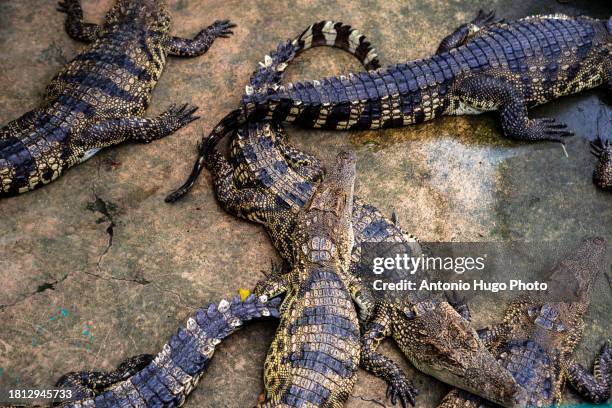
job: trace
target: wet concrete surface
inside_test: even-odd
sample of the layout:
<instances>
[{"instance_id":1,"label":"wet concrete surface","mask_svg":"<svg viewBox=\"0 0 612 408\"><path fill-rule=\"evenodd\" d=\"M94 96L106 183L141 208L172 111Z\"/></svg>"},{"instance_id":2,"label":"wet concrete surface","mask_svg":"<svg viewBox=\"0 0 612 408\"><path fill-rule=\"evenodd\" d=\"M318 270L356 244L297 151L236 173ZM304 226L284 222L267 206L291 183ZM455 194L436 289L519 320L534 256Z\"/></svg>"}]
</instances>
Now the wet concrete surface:
<instances>
[{"instance_id":1,"label":"wet concrete surface","mask_svg":"<svg viewBox=\"0 0 612 408\"><path fill-rule=\"evenodd\" d=\"M355 25L378 47L381 62L390 64L432 54L439 40L482 8L495 8L501 17L513 18L535 13L563 12L608 17L611 11L606 2L505 1L383 1L333 2L213 1L169 0L177 34L188 37L216 19L230 18L239 25L231 39L218 40L207 54L195 59L171 59L154 95L148 115L156 115L172 103L193 103L200 107L201 120L165 139L146 145L129 144L106 150L43 189L0 202L0 388L49 387L65 372L84 369L112 369L127 356L158 351L180 323L200 305L234 294L239 287L251 287L277 257L263 229L225 214L214 200L209 176L205 172L190 195L175 206L163 203L164 196L183 181L191 166L201 131L208 132L223 115L236 106L250 74L258 61L280 41L294 36L312 22L331 18ZM389 214L395 210L403 227L426 241L570 241L598 233L612 241L612 204L610 193L599 192L590 181L595 163L587 144L596 134L611 134L610 96L599 89L563 99L533 110L533 116L551 116L567 123L577 135L568 141L565 152L558 143L525 144L503 140L492 116L445 118L419 126L375 132L324 132L288 128L293 143L328 163L340 148L353 148L358 156L358 194ZM80 47L63 32L63 15L56 13L53 0L0 1L0 123L4 123L37 106L51 77ZM262 389L262 363L274 331L274 322L256 323L221 345L209 370L186 406L221 407L253 406ZM578 360L589 365L601 342L610 337L610 260L609 256L586 320L586 331L577 353ZM287 80L358 71L358 63L339 50L312 49L288 68ZM384 344L383 351L396 358L421 390L419 406L436 406L448 388L414 370L391 343ZM347 407L386 406L383 383L362 371ZM472 308L476 325L489 324L499 319L507 298L492 296L478 298ZM99 22L112 1L84 1L86 19ZM566 400L576 400L570 390Z\"/></svg>"}]
</instances>

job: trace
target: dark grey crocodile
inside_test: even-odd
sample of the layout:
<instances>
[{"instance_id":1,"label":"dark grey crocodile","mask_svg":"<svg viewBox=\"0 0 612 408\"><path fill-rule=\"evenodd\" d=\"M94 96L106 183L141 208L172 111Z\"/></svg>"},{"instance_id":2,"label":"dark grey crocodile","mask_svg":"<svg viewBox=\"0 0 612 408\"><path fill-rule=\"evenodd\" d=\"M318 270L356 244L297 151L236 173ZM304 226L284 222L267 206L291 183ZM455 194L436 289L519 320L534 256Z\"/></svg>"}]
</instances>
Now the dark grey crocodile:
<instances>
[{"instance_id":1,"label":"dark grey crocodile","mask_svg":"<svg viewBox=\"0 0 612 408\"><path fill-rule=\"evenodd\" d=\"M300 213L292 237L294 249L292 269L282 281L264 281L262 287L275 286L274 291L285 294L279 326L268 352L264 366L264 401L258 406L267 408L278 407L318 407L341 408L347 400L355 383L361 353L359 323L352 297L357 291L355 278L349 271L350 255L352 248L352 212L356 157L352 153L340 152L333 167Z\"/></svg>"},{"instance_id":2,"label":"dark grey crocodile","mask_svg":"<svg viewBox=\"0 0 612 408\"><path fill-rule=\"evenodd\" d=\"M525 141L548 140L559 141L571 134L564 125L547 118L530 119L527 114L529 108L565 95L602 85L612 88L612 61L610 57L612 32L612 20L605 21L584 17L575 18L561 15L527 17L513 22L485 22L484 28L474 24L462 27L443 41L437 54L432 57L361 73L291 84L244 95L239 108L231 112L216 125L210 135L200 144L200 154L185 184L168 196L167 201L176 201L191 188L217 142L228 132L249 121L267 120L277 122L288 122L310 128L349 130L379 129L419 123L444 115L472 114L495 110L499 111L502 130L506 137Z\"/></svg>"},{"instance_id":3,"label":"dark grey crocodile","mask_svg":"<svg viewBox=\"0 0 612 408\"><path fill-rule=\"evenodd\" d=\"M58 73L47 88L45 100L42 106L10 122L0 130L0 197L29 191L55 180L67 169L90 158L100 149L126 141L150 142L168 135L196 119L193 115L197 107L186 104L181 106L172 105L156 119L142 117L149 104L151 93L162 73L168 55L192 57L204 54L216 38L229 36L234 25L226 21L217 21L190 40L169 35L171 20L162 0L117 0L101 25L83 22L83 14L79 0L65 0L59 4L59 10L67 14L66 29L71 38L91 43Z\"/></svg>"}]
</instances>

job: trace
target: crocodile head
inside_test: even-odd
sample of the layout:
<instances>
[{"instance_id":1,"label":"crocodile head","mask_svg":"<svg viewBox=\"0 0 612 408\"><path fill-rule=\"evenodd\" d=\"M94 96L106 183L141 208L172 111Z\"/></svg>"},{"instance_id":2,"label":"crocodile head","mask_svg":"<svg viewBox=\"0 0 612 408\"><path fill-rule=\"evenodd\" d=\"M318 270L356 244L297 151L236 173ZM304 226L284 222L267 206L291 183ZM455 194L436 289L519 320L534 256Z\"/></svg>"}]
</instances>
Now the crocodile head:
<instances>
[{"instance_id":1,"label":"crocodile head","mask_svg":"<svg viewBox=\"0 0 612 408\"><path fill-rule=\"evenodd\" d=\"M401 350L416 368L446 383L465 390L507 407L522 406L526 398L526 391L516 383L511 374L499 364L494 356L489 353L468 321L462 318L447 302L435 301L425 301L420 303L404 305L396 304L394 320L394 338Z\"/></svg>"},{"instance_id":2,"label":"crocodile head","mask_svg":"<svg viewBox=\"0 0 612 408\"><path fill-rule=\"evenodd\" d=\"M352 218L353 193L354 189L356 158L352 152L343 151L337 155L335 164L316 190L308 204L298 218L295 240L297 254L297 260L306 257L308 261L322 264L338 259L343 270L347 274L350 261L350 255L354 240L351 222Z\"/></svg>"},{"instance_id":3,"label":"crocodile head","mask_svg":"<svg viewBox=\"0 0 612 408\"><path fill-rule=\"evenodd\" d=\"M563 296L563 301L551 301L541 300L527 296L520 298L511 305L507 314L506 325L510 327L509 339L516 340L537 337L539 341L547 344L549 349L564 349L567 336L574 336L582 331L582 320L588 308L592 290L601 267L606 247L606 240L601 237L592 237L584 240L578 248L570 255L562 259L550 273L549 286L555 288L558 296Z\"/></svg>"},{"instance_id":4,"label":"crocodile head","mask_svg":"<svg viewBox=\"0 0 612 408\"><path fill-rule=\"evenodd\" d=\"M166 33L170 30L171 24L171 18L165 6L165 0L117 0L115 4L107 14L105 21L105 25L112 25L120 23L128 23L137 24L151 31Z\"/></svg>"},{"instance_id":5,"label":"crocodile head","mask_svg":"<svg viewBox=\"0 0 612 408\"><path fill-rule=\"evenodd\" d=\"M600 137L596 141L591 143L592 153L599 159L593 174L593 180L597 187L606 190L612 190L612 144L607 140L604 142Z\"/></svg>"}]
</instances>

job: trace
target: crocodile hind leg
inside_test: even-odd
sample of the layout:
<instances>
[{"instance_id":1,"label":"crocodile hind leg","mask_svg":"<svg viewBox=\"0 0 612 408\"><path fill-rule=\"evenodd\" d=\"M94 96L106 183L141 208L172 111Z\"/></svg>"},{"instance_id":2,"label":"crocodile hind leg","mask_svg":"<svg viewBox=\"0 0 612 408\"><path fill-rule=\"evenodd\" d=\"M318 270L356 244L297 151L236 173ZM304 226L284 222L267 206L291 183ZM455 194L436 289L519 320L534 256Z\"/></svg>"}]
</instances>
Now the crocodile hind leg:
<instances>
[{"instance_id":1,"label":"crocodile hind leg","mask_svg":"<svg viewBox=\"0 0 612 408\"><path fill-rule=\"evenodd\" d=\"M603 346L598 356L595 361L593 373L592 375L579 363L573 362L567 369L568 380L580 395L584 398L594 403L601 403L607 401L610 396L610 387L612 383L612 350L607 342Z\"/></svg>"},{"instance_id":2,"label":"crocodile hind leg","mask_svg":"<svg viewBox=\"0 0 612 408\"><path fill-rule=\"evenodd\" d=\"M76 40L86 42L93 42L97 37L100 27L99 25L91 23L85 23L83 20L83 12L79 0L65 0L59 2L57 10L68 15L67 16L65 26L66 31L70 37Z\"/></svg>"},{"instance_id":3,"label":"crocodile hind leg","mask_svg":"<svg viewBox=\"0 0 612 408\"><path fill-rule=\"evenodd\" d=\"M438 54L449 51L463 44L471 37L488 25L497 23L501 21L500 19L496 19L494 11L485 12L481 9L477 16L470 22L460 26L452 33L442 40L436 52Z\"/></svg>"},{"instance_id":4,"label":"crocodile hind leg","mask_svg":"<svg viewBox=\"0 0 612 408\"><path fill-rule=\"evenodd\" d=\"M142 354L125 359L114 371L108 372L91 371L73 372L64 375L57 381L56 386L66 389L72 389L74 399L80 399L94 396L115 384L128 379L147 366L152 361L155 356L148 354Z\"/></svg>"},{"instance_id":5,"label":"crocodile hind leg","mask_svg":"<svg viewBox=\"0 0 612 408\"><path fill-rule=\"evenodd\" d=\"M235 216L255 222L264 222L267 214L272 212L274 206L269 197L257 188L237 188L234 179L234 169L223 155L215 151L207 157L206 165L212 177L217 199L224 210Z\"/></svg>"},{"instance_id":6,"label":"crocodile hind leg","mask_svg":"<svg viewBox=\"0 0 612 408\"><path fill-rule=\"evenodd\" d=\"M197 109L197 107L186 104L180 107L173 105L158 117L154 118L131 117L112 119L97 123L83 130L75 139L76 145L87 151L91 149L97 149L110 146L124 141L129 140L147 143L169 135L184 126L199 118L192 115Z\"/></svg>"},{"instance_id":7,"label":"crocodile hind leg","mask_svg":"<svg viewBox=\"0 0 612 408\"><path fill-rule=\"evenodd\" d=\"M528 116L527 105L522 92L509 79L485 74L474 74L458 80L453 89L452 102L456 108L449 113L461 114L467 107L473 111L481 111L499 110L502 130L505 136L511 139L526 141L553 141L563 143L563 137L574 135L566 129L566 124L557 123L551 118L530 119Z\"/></svg>"},{"instance_id":8,"label":"crocodile hind leg","mask_svg":"<svg viewBox=\"0 0 612 408\"><path fill-rule=\"evenodd\" d=\"M361 355L361 365L363 368L377 377L384 379L388 383L387 396L395 406L398 398L404 408L408 404L416 405L415 397L419 392L412 384L398 365L393 360L375 351L383 340L391 335L391 319L383 305L379 305L376 310L373 317L361 339L362 350Z\"/></svg>"},{"instance_id":9,"label":"crocodile hind leg","mask_svg":"<svg viewBox=\"0 0 612 408\"><path fill-rule=\"evenodd\" d=\"M170 54L175 56L190 57L200 56L207 52L216 38L227 38L234 33L230 30L237 26L228 20L221 21L216 21L211 25L198 33L193 39L188 39L176 37L170 37L165 44Z\"/></svg>"}]
</instances>

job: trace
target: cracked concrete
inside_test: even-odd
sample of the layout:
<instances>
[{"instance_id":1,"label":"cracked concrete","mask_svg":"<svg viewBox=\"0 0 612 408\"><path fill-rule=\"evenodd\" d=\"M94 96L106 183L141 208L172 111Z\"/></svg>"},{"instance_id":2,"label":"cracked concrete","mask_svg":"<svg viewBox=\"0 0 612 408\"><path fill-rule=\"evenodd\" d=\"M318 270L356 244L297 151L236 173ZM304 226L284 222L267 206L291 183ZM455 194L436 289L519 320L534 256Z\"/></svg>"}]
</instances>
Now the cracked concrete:
<instances>
[{"instance_id":1,"label":"cracked concrete","mask_svg":"<svg viewBox=\"0 0 612 408\"><path fill-rule=\"evenodd\" d=\"M277 257L262 228L227 215L215 204L209 176L205 172L190 196L174 206L163 203L164 196L183 181L191 166L201 131L208 132L223 115L236 106L252 69L275 45L321 19L338 19L358 27L377 47L383 64L431 55L444 35L473 16L479 8L495 8L501 17L512 18L534 13L566 12L608 17L610 9L605 2L573 1L565 5L551 0L523 1L462 1L406 0L343 2L303 1L288 3L269 0L246 3L236 0L169 0L177 35L192 35L216 19L230 18L239 25L231 39L218 40L207 54L195 59L171 59L153 96L149 117L161 113L171 102L198 104L201 119L169 137L147 145L130 144L106 150L41 190L0 201L0 328L0 388L22 386L50 387L64 372L81 369L112 369L129 355L157 352L182 321L199 306L235 293L239 287L252 287ZM548 115L568 123L577 136L567 142L567 154L556 144L525 145L502 139L492 116L445 118L419 126L375 132L319 132L288 128L293 143L329 163L339 148L353 148L358 155L358 194L389 214L394 210L404 228L427 241L569 240L600 233L612 241L612 211L609 195L596 190L589 179L595 162L588 152L588 138L611 131L609 97L599 90L565 98L533 111L534 116ZM63 16L55 11L55 0L26 0L0 3L0 54L4 56L0 73L0 124L38 105L50 78L80 47L63 32ZM252 407L262 389L262 366L273 333L274 321L256 323L231 338L219 348L213 363L186 406L219 407ZM603 273L587 319L587 331L577 354L579 362L590 363L602 340L610 337L609 300L611 290ZM310 78L360 69L352 58L337 50L319 49L306 53L289 68L287 79ZM415 371L389 342L382 350L397 360L420 388L419 407L436 406L448 388ZM361 370L348 407L390 406L384 384ZM472 308L478 325L498 320L507 297L477 298ZM99 22L112 0L83 1L87 19ZM577 400L568 391L568 401Z\"/></svg>"}]
</instances>

